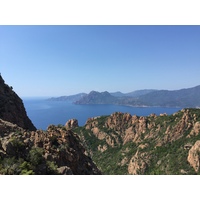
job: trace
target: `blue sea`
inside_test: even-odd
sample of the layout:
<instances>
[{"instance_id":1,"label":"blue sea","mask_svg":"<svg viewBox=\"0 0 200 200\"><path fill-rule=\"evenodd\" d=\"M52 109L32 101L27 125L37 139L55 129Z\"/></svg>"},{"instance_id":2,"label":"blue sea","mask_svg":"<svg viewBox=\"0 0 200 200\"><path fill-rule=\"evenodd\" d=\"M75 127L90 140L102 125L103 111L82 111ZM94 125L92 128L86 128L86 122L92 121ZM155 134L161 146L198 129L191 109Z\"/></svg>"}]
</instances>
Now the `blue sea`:
<instances>
[{"instance_id":1,"label":"blue sea","mask_svg":"<svg viewBox=\"0 0 200 200\"><path fill-rule=\"evenodd\" d=\"M183 108L177 108L155 107L136 107L117 105L76 105L72 103L63 101L50 101L43 99L39 99L23 98L23 102L28 116L36 127L38 129L46 130L49 125L52 124L56 125L61 124L63 125L70 119L76 118L78 120L79 126L84 126L88 118L93 117L105 115L109 115L115 112L131 113L131 115L146 116L150 115L150 114L154 113L158 115L162 113L172 114Z\"/></svg>"}]
</instances>

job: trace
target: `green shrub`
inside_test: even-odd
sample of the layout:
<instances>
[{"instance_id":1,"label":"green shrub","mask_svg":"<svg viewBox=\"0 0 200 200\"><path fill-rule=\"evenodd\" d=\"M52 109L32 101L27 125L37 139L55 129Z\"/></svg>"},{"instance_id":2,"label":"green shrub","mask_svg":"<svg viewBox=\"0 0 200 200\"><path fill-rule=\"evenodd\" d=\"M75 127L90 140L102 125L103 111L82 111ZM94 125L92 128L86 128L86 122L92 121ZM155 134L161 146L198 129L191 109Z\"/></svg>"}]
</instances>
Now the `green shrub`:
<instances>
[{"instance_id":1,"label":"green shrub","mask_svg":"<svg viewBox=\"0 0 200 200\"><path fill-rule=\"evenodd\" d=\"M16 161L15 157L8 157L10 158L5 158L1 161L0 168L0 174L9 175L19 174L20 172L19 168L19 164L17 160Z\"/></svg>"},{"instance_id":2,"label":"green shrub","mask_svg":"<svg viewBox=\"0 0 200 200\"><path fill-rule=\"evenodd\" d=\"M24 156L25 154L25 144L19 139L15 137L12 137L10 140L10 142L13 148L13 152L15 152L14 154L16 158L19 158Z\"/></svg>"},{"instance_id":3,"label":"green shrub","mask_svg":"<svg viewBox=\"0 0 200 200\"><path fill-rule=\"evenodd\" d=\"M55 162L51 161L46 161L47 173L47 174L52 175L58 174L57 171L58 166L57 166Z\"/></svg>"},{"instance_id":4,"label":"green shrub","mask_svg":"<svg viewBox=\"0 0 200 200\"><path fill-rule=\"evenodd\" d=\"M44 160L43 155L43 149L42 149L38 147L32 147L31 151L30 149L29 155L30 163L35 166L38 166L36 165L42 164L43 160Z\"/></svg>"}]
</instances>

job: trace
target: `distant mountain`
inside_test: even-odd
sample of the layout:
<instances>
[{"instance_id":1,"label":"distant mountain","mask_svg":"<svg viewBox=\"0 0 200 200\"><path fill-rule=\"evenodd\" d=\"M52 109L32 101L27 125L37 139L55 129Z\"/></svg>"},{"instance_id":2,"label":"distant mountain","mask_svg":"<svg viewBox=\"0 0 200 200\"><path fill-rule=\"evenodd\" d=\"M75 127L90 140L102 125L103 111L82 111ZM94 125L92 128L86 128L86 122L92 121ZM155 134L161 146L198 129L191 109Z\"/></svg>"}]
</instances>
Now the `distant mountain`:
<instances>
[{"instance_id":1,"label":"distant mountain","mask_svg":"<svg viewBox=\"0 0 200 200\"><path fill-rule=\"evenodd\" d=\"M67 96L63 96L55 98L51 98L47 100L56 101L67 101L72 102L76 104L114 104L119 105L142 106L150 106L173 107L200 107L200 85L195 87L191 88L176 90L168 91L170 90L161 90L149 89L139 90L128 93L123 93L119 91L117 92L110 93L106 91L104 92L91 91L89 94L84 93L80 93L75 95Z\"/></svg>"},{"instance_id":2,"label":"distant mountain","mask_svg":"<svg viewBox=\"0 0 200 200\"><path fill-rule=\"evenodd\" d=\"M88 94L85 93L80 93L78 94L67 96L53 97L49 99L46 100L53 101L64 101L73 102L77 101Z\"/></svg>"},{"instance_id":3,"label":"distant mountain","mask_svg":"<svg viewBox=\"0 0 200 200\"><path fill-rule=\"evenodd\" d=\"M91 96L90 92L89 94L83 93L78 93L78 94L66 96L54 97L47 99L49 101L62 101L75 102L81 100L82 102L82 98L90 94ZM107 91L107 94L109 94L113 96L114 97L136 97L149 93L153 91L157 91L152 89L150 90L146 89L144 90L139 90L128 93L123 93L119 91L118 92L108 93ZM104 93L104 97L106 92L100 93L101 92L96 92L102 94ZM94 96L94 92L96 91L91 91L93 94ZM110 98L110 100L112 99L114 98Z\"/></svg>"},{"instance_id":4,"label":"distant mountain","mask_svg":"<svg viewBox=\"0 0 200 200\"><path fill-rule=\"evenodd\" d=\"M103 92L92 91L87 95L86 95L74 103L77 104L113 104L117 103L118 99L118 98L113 96L108 92L107 91Z\"/></svg>"},{"instance_id":5,"label":"distant mountain","mask_svg":"<svg viewBox=\"0 0 200 200\"><path fill-rule=\"evenodd\" d=\"M119 92L110 93L106 91L104 92L91 91L88 95L85 95L73 103L78 104L123 104L121 105L126 104L124 105L131 104L138 105L138 100L132 97L138 97L142 95L147 94L156 90L139 90L137 91L132 92L128 93L124 93L117 91Z\"/></svg>"}]
</instances>

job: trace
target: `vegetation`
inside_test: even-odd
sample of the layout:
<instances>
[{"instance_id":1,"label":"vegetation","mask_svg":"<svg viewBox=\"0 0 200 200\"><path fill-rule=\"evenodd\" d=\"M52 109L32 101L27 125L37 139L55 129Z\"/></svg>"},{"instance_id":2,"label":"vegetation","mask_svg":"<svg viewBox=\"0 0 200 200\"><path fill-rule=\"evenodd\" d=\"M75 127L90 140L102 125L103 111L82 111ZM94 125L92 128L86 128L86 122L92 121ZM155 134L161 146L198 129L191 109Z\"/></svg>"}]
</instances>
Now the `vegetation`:
<instances>
[{"instance_id":1,"label":"vegetation","mask_svg":"<svg viewBox=\"0 0 200 200\"><path fill-rule=\"evenodd\" d=\"M11 175L21 175L48 174L57 174L57 165L53 162L45 160L43 153L44 153L42 148L37 147L33 147L28 151L26 152L24 148L24 143L19 140L20 139L14 138L9 142L14 146L14 151L12 155L0 159L0 174Z\"/></svg>"}]
</instances>

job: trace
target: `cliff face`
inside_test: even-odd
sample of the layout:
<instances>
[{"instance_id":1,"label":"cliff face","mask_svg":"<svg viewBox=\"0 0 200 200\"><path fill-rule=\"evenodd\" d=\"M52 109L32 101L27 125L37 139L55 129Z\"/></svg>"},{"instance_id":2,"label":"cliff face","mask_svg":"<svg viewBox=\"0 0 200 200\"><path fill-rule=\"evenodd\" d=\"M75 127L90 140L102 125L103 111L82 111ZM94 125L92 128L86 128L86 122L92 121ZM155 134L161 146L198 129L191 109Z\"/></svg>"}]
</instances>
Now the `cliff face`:
<instances>
[{"instance_id":1,"label":"cliff face","mask_svg":"<svg viewBox=\"0 0 200 200\"><path fill-rule=\"evenodd\" d=\"M26 112L22 101L17 94L13 91L11 87L10 87L6 84L5 83L3 79L0 74L0 118L6 121L8 121L18 125L19 126L25 129L32 130L36 130L35 126L33 125L31 121L28 117Z\"/></svg>"},{"instance_id":2,"label":"cliff face","mask_svg":"<svg viewBox=\"0 0 200 200\"><path fill-rule=\"evenodd\" d=\"M84 127L75 129L76 132L80 135L92 158L97 164L104 174L192 174L199 173L199 165L200 153L199 146L196 142L200 139L200 109L184 109L172 115L161 114L159 117L153 114L147 117L131 116L130 114L117 112L109 116L98 117L88 119Z\"/></svg>"}]
</instances>

